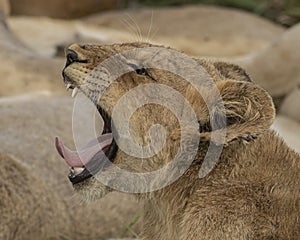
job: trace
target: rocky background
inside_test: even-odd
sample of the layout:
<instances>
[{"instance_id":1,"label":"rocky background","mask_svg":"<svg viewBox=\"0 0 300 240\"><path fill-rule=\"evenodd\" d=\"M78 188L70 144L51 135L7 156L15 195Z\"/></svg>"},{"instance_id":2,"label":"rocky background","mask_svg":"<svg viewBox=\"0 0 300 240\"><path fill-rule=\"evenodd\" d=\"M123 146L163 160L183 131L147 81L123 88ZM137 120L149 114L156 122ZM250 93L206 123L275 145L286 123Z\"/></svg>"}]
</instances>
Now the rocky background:
<instances>
[{"instance_id":1,"label":"rocky background","mask_svg":"<svg viewBox=\"0 0 300 240\"><path fill-rule=\"evenodd\" d=\"M0 0L0 129L0 240L13 240L57 239L61 240L86 239L106 239L114 237L135 237L139 230L140 222L138 218L141 210L137 202L129 196L121 193L114 193L97 202L86 205L74 194L67 178L68 168L55 151L54 136L59 136L70 146L74 146L72 135L72 116L73 102L62 81L61 72L64 65L64 48L74 42L106 44L129 41L149 41L170 46L199 57L219 58L239 64L245 68L256 82L268 90L274 99L277 109L277 117L273 127L295 151L300 152L300 67L300 25L297 26L299 9L292 1L274 1L273 6L261 5L264 1L252 1L257 5L242 4L238 1L223 1L222 5L236 2L235 6L252 11L260 9L260 15L268 17L272 21L242 10L209 5L181 5L183 1L164 1L70 0ZM158 4L177 6L162 6L157 8ZM184 1L190 3L196 1Z\"/></svg>"}]
</instances>

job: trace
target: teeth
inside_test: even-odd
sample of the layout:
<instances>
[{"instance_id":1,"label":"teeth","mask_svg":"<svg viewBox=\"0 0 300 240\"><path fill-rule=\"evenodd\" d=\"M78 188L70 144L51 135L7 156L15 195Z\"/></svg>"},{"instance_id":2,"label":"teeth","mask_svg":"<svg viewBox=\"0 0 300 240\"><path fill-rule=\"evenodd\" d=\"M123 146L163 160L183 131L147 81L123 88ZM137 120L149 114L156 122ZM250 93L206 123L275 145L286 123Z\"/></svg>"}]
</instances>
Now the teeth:
<instances>
[{"instance_id":1,"label":"teeth","mask_svg":"<svg viewBox=\"0 0 300 240\"><path fill-rule=\"evenodd\" d=\"M67 92L70 88L71 86L71 85L69 82L66 87Z\"/></svg>"},{"instance_id":2,"label":"teeth","mask_svg":"<svg viewBox=\"0 0 300 240\"><path fill-rule=\"evenodd\" d=\"M82 173L85 168L81 167L73 167L69 170L74 174L77 175L81 173L81 171Z\"/></svg>"},{"instance_id":3,"label":"teeth","mask_svg":"<svg viewBox=\"0 0 300 240\"><path fill-rule=\"evenodd\" d=\"M76 87L75 87L72 92L72 98L76 97L76 96L78 92L78 88Z\"/></svg>"}]
</instances>

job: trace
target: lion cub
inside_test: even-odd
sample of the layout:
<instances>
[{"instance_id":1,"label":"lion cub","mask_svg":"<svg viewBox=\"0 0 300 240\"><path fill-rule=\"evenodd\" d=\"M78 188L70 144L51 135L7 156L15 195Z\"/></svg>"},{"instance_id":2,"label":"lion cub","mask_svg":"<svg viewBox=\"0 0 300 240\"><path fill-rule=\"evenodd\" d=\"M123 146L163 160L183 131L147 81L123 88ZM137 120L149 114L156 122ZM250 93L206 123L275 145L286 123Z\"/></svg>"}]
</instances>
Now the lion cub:
<instances>
[{"instance_id":1,"label":"lion cub","mask_svg":"<svg viewBox=\"0 0 300 240\"><path fill-rule=\"evenodd\" d=\"M66 52L67 62L63 71L64 81L67 87L73 89L73 98L79 91L89 98L96 106L104 121L104 129L99 137L77 152L73 152L67 149L60 140L56 139L57 150L71 168L69 177L76 191L88 200L100 198L110 191L116 190L134 194L144 205L144 225L141 238L147 240L159 239L166 240L243 240L300 239L300 157L293 151L270 129L275 113L272 100L268 93L252 81L245 71L236 65L193 58L171 49L146 43L127 43L101 46L95 45L71 45Z\"/></svg>"}]
</instances>

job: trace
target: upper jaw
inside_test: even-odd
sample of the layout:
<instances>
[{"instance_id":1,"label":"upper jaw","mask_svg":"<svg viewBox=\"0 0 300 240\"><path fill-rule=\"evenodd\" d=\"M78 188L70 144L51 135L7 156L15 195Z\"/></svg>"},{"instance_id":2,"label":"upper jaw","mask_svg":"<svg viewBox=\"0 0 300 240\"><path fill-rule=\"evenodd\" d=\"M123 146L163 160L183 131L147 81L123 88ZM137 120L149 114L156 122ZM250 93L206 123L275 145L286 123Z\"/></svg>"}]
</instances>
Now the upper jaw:
<instances>
[{"instance_id":1,"label":"upper jaw","mask_svg":"<svg viewBox=\"0 0 300 240\"><path fill-rule=\"evenodd\" d=\"M74 98L77 96L79 89L79 88L74 86L70 84L67 84L66 87L67 92L69 89L73 89L72 92L71 97Z\"/></svg>"},{"instance_id":2,"label":"upper jaw","mask_svg":"<svg viewBox=\"0 0 300 240\"><path fill-rule=\"evenodd\" d=\"M76 97L78 93L79 87L77 86L76 85L74 81L70 81L72 80L68 77L67 76L65 73L65 68L62 73L63 77L63 81L65 85L67 92L70 88L71 89L73 90L71 95L73 99L74 98Z\"/></svg>"}]
</instances>

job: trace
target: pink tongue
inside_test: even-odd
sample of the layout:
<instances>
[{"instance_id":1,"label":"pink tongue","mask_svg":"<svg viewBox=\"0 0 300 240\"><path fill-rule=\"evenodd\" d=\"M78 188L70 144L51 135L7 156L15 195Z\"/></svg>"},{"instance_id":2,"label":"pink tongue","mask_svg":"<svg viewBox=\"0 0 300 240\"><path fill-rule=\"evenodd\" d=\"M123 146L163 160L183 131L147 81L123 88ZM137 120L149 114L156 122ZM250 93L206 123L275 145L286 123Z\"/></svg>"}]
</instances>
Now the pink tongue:
<instances>
[{"instance_id":1,"label":"pink tongue","mask_svg":"<svg viewBox=\"0 0 300 240\"><path fill-rule=\"evenodd\" d=\"M56 148L61 157L65 159L66 163L71 167L82 167L88 163L96 153L100 151L104 148L108 146L112 143L112 135L110 132L109 134L105 134L98 137L98 138L91 141L84 147L77 152L78 151L73 151L66 147L58 137L55 138L55 142Z\"/></svg>"}]
</instances>

